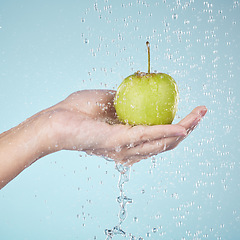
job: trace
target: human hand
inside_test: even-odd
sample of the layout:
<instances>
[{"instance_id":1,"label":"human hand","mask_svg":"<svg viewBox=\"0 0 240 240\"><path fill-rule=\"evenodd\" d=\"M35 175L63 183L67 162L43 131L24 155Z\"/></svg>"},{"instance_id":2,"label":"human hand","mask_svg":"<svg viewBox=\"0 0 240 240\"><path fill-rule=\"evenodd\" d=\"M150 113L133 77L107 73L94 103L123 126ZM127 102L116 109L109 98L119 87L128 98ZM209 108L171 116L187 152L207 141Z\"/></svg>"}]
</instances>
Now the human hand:
<instances>
[{"instance_id":1,"label":"human hand","mask_svg":"<svg viewBox=\"0 0 240 240\"><path fill-rule=\"evenodd\" d=\"M137 126L123 125L118 122L115 110L113 103L114 99L115 91L109 90L86 90L73 93L63 101L45 111L49 114L49 118L51 122L51 127L54 143L53 147L54 151L63 150L73 150L84 151L91 155L101 156L129 166L141 160L160 153L174 148L193 131L207 111L206 107L202 106L197 107L193 111L177 124L167 125L143 126L141 125Z\"/></svg>"},{"instance_id":2,"label":"human hand","mask_svg":"<svg viewBox=\"0 0 240 240\"><path fill-rule=\"evenodd\" d=\"M71 150L84 151L89 154L93 154L114 160L115 162L129 166L141 160L165 151L175 148L197 125L207 111L206 107L202 106L197 107L193 111L177 124L167 125L143 126L133 126L120 124L117 118L113 103L115 91L107 90L88 90L76 92L72 94L63 101L30 117L15 127L1 134L0 135L0 189L36 160L54 152L61 150Z\"/></svg>"}]
</instances>

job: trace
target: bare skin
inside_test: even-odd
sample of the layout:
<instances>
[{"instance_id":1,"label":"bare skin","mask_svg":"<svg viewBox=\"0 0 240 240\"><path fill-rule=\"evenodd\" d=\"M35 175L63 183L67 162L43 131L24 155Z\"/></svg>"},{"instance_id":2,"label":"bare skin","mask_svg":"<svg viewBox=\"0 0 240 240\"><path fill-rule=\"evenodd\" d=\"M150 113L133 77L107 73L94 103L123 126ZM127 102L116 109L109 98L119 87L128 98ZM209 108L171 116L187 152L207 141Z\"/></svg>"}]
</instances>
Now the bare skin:
<instances>
[{"instance_id":1,"label":"bare skin","mask_svg":"<svg viewBox=\"0 0 240 240\"><path fill-rule=\"evenodd\" d=\"M110 158L116 162L130 166L133 164L149 157L174 148L185 138L191 133L198 124L207 111L205 106L196 107L193 111L178 123L170 125L142 126L132 126L120 124L117 119L113 103L115 91L109 90L86 90L73 93L63 101L34 115L17 126L0 135L0 189L2 188L22 171L34 162L46 155L62 150L68 150L83 151L89 154Z\"/></svg>"}]
</instances>

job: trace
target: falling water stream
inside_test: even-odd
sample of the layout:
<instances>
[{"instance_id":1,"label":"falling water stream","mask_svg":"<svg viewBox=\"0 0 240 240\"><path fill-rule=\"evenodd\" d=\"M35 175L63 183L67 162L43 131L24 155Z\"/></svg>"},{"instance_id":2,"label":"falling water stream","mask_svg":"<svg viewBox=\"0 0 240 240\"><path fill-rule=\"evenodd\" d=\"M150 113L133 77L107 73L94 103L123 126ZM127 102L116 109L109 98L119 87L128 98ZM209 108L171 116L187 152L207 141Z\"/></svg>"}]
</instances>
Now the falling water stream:
<instances>
[{"instance_id":1,"label":"falling water stream","mask_svg":"<svg viewBox=\"0 0 240 240\"><path fill-rule=\"evenodd\" d=\"M127 217L127 213L126 206L128 203L132 203L132 199L127 197L124 192L124 183L128 182L129 181L130 171L130 167L124 166L121 164L116 164L116 170L120 173L119 178L118 187L120 192L120 196L117 197L117 202L118 202L120 206L119 215L118 214L119 219L119 223L111 229L110 230L108 229L105 230L105 233L107 236L106 240L110 240L111 239L116 235L120 234L125 237L126 237L126 233L122 228L122 224L126 218Z\"/></svg>"}]
</instances>

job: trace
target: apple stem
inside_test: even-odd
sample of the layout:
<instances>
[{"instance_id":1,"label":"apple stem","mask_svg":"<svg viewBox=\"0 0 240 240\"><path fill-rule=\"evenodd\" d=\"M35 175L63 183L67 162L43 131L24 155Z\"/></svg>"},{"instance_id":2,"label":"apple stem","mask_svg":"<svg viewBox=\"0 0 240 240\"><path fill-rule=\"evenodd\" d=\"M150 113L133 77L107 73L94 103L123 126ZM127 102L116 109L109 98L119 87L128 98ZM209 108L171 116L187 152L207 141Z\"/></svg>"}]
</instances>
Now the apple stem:
<instances>
[{"instance_id":1,"label":"apple stem","mask_svg":"<svg viewBox=\"0 0 240 240\"><path fill-rule=\"evenodd\" d=\"M146 43L148 51L148 72L150 75L150 43L147 41Z\"/></svg>"}]
</instances>

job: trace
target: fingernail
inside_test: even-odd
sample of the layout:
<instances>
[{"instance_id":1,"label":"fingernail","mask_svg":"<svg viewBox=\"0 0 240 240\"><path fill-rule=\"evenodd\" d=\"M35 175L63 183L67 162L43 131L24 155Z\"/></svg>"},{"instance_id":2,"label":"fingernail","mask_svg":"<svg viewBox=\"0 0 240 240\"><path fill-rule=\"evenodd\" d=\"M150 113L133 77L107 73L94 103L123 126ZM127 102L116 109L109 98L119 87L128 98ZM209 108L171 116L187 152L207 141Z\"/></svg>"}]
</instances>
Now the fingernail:
<instances>
[{"instance_id":1,"label":"fingernail","mask_svg":"<svg viewBox=\"0 0 240 240\"><path fill-rule=\"evenodd\" d=\"M204 117L207 112L207 109L205 105L204 108L200 111L199 115L200 113L201 117Z\"/></svg>"}]
</instances>

